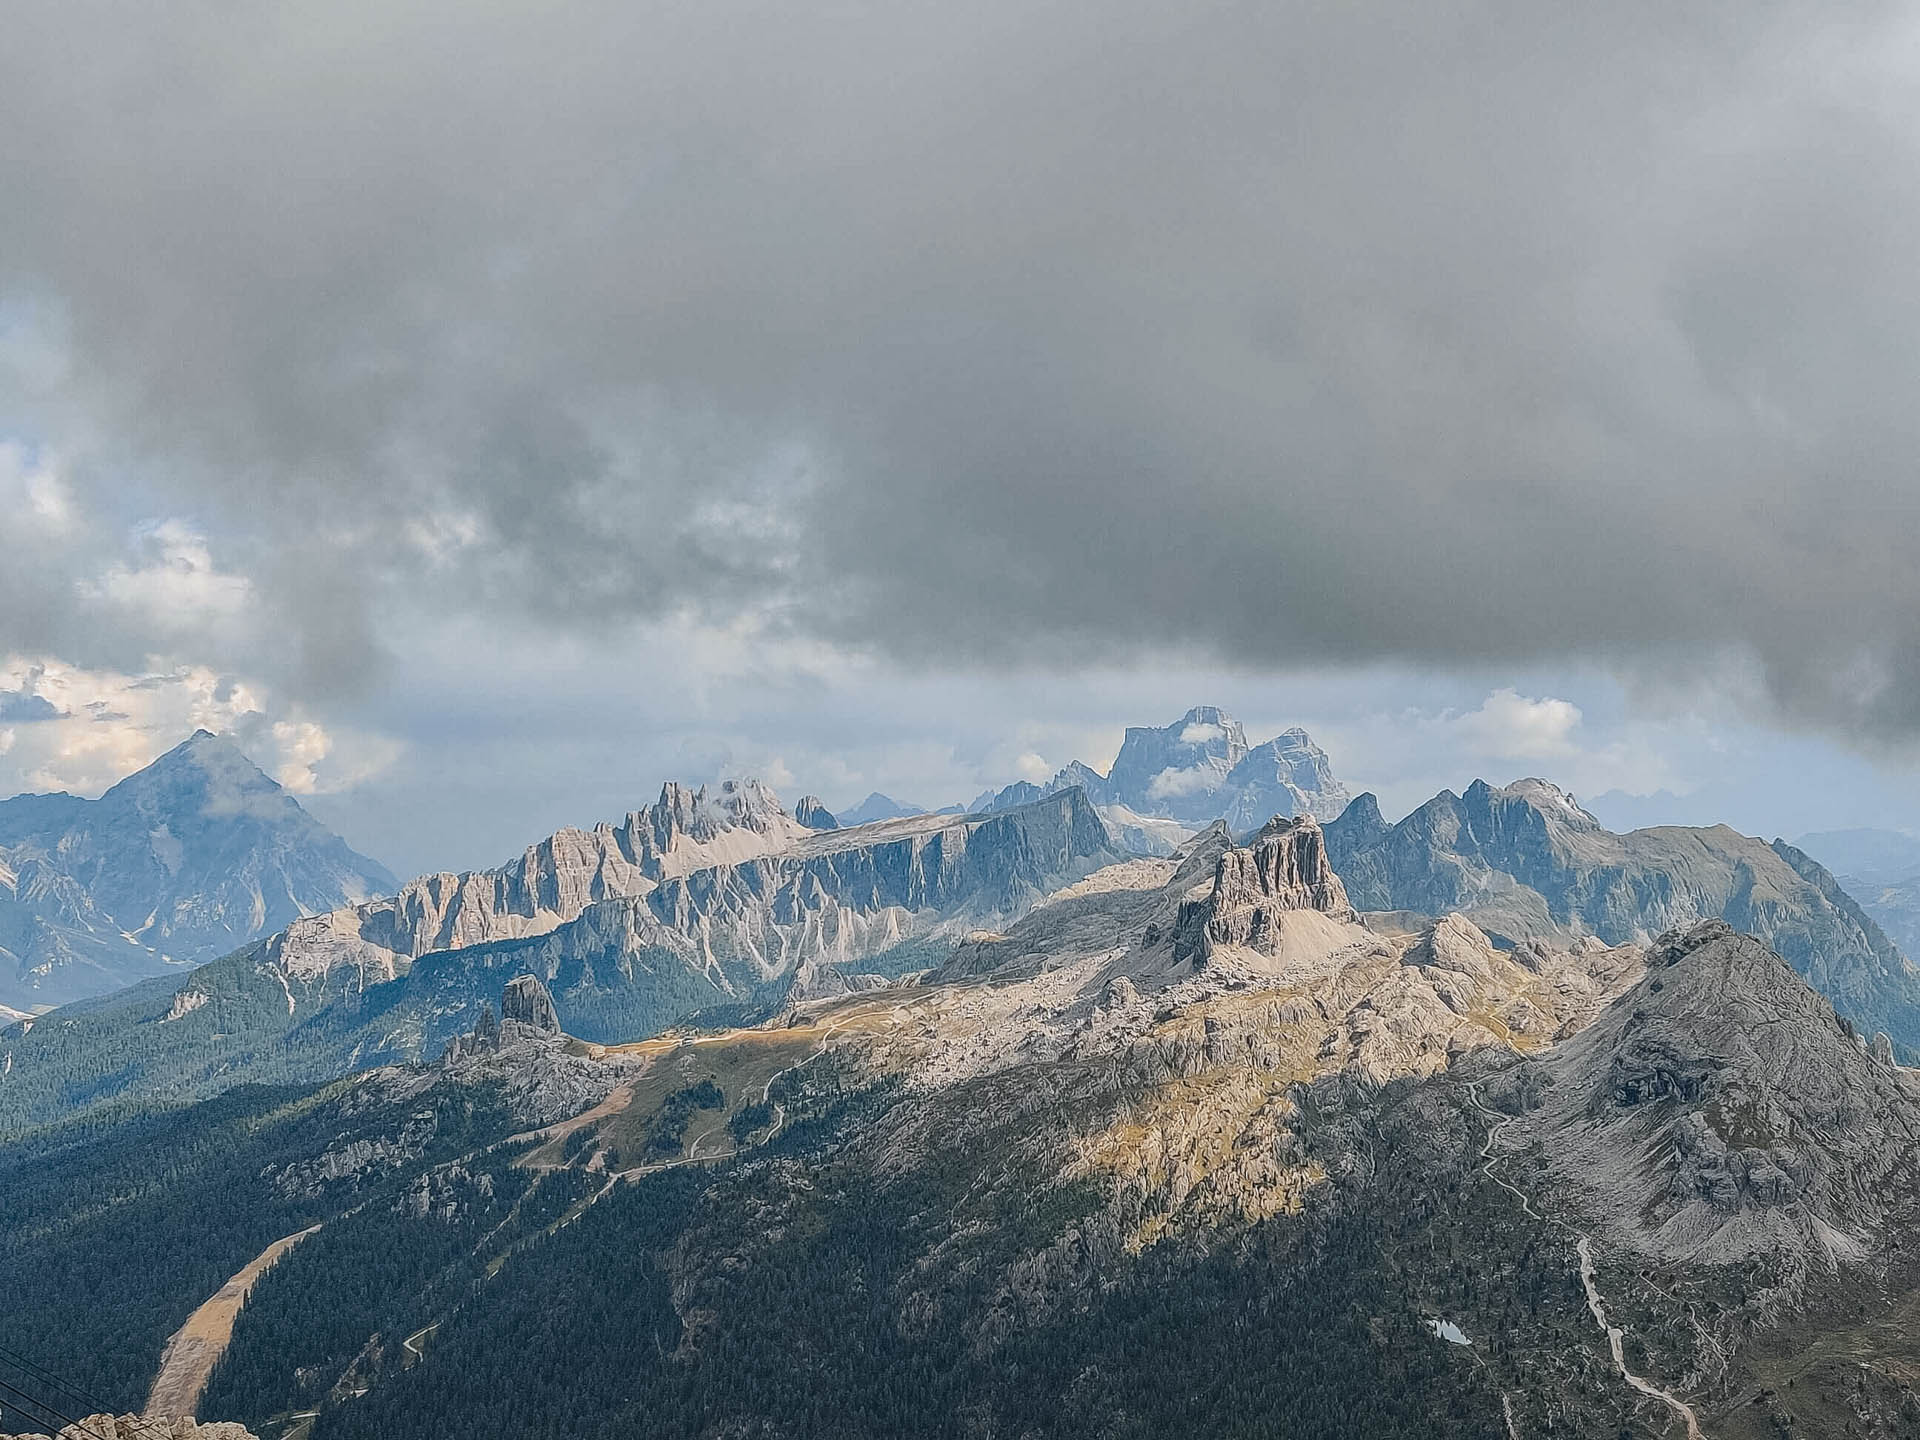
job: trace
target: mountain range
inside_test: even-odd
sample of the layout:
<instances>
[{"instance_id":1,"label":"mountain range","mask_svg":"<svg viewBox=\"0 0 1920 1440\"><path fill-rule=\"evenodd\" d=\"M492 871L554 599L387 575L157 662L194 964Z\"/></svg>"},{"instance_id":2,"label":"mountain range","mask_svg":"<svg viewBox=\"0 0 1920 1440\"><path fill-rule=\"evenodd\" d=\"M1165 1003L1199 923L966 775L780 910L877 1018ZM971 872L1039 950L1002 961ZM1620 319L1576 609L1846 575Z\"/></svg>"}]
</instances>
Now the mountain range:
<instances>
[{"instance_id":1,"label":"mountain range","mask_svg":"<svg viewBox=\"0 0 1920 1440\"><path fill-rule=\"evenodd\" d=\"M202 730L92 801L66 794L22 795L0 802L0 1006L23 1013L116 990L143 978L199 964L308 916L394 890L397 882L381 865L355 852L307 813L291 795L252 764L231 741Z\"/></svg>"},{"instance_id":2,"label":"mountain range","mask_svg":"<svg viewBox=\"0 0 1920 1440\"><path fill-rule=\"evenodd\" d=\"M695 790L669 782L654 804L591 830L562 830L495 870L418 877L391 896L310 916L180 978L156 980L0 1031L0 1135L138 1095L147 1101L205 1096L247 1081L315 1081L379 1062L428 1060L467 1027L504 976L525 971L551 986L583 1038L608 1043L645 1038L701 1012L761 1013L801 998L865 988L939 964L957 937L1013 920L1046 895L1122 857L1078 789L991 815L922 815L818 832L798 823L758 781Z\"/></svg>"},{"instance_id":3,"label":"mountain range","mask_svg":"<svg viewBox=\"0 0 1920 1440\"><path fill-rule=\"evenodd\" d=\"M766 786L749 778L701 790L669 782L656 801L613 824L557 832L495 870L422 876L382 897L304 915L198 969L64 1008L57 1029L20 1016L0 1034L0 1135L138 1096L195 1099L247 1081L314 1082L370 1064L428 1060L465 1028L504 974L533 973L554 989L582 1037L600 1044L638 1040L690 1019L746 1019L810 997L882 985L903 974L952 964L949 950L971 930L1003 926L1108 862L1139 852L1081 786L1009 788L983 810L843 824L809 796L790 815ZM1715 829L1662 828L1614 835L1547 781L1445 792L1391 826L1364 794L1324 827L1325 843L1355 906L1405 930L1458 912L1508 948L1531 941L1644 945L1666 929L1718 918L1767 940L1868 1035L1884 1031L1902 1055L1920 1047L1920 975L1828 873L1795 847ZM1201 706L1166 729L1134 728L1098 794L1143 799L1166 772L1211 776L1209 807L1231 802L1212 827L1232 837L1251 785L1248 759L1293 748L1304 780L1280 798L1324 805L1345 792L1304 736L1249 748L1232 717ZM203 735L152 768L159 776L221 764L271 801L279 792L224 744ZM207 808L198 791L175 789L195 811ZM146 771L127 788L155 792ZM1194 834L1168 819L1183 847Z\"/></svg>"},{"instance_id":4,"label":"mountain range","mask_svg":"<svg viewBox=\"0 0 1920 1440\"><path fill-rule=\"evenodd\" d=\"M1717 918L1764 940L1865 1031L1884 1030L1904 1047L1920 1048L1920 973L1829 872L1792 844L1743 836L1727 827L1655 827L1620 835L1606 830L1565 791L1537 778L1498 788L1478 781L1459 796L1447 790L1390 826L1370 793L1360 796L1325 830L1329 850L1360 908L1432 917L1458 911L1508 944L1532 938L1570 939L1592 934L1606 944L1645 944L1665 930Z\"/></svg>"},{"instance_id":5,"label":"mountain range","mask_svg":"<svg viewBox=\"0 0 1920 1440\"><path fill-rule=\"evenodd\" d=\"M219 906L177 896L170 914L231 913L282 895L282 919L187 971L0 1025L0 1432L34 1429L34 1374L59 1373L101 1414L139 1412L177 1432L270 1440L771 1436L1911 1435L1920 1407L1920 975L1814 852L1895 886L1904 852L1883 836L1767 842L1722 827L1614 832L1541 779L1443 793L1390 824L1370 793L1347 800L1312 741L1296 732L1250 747L1230 717L1199 708L1166 729L1135 729L1108 774L1070 767L1047 786L1009 787L967 813L836 816L805 796L790 813L766 785L667 783L652 803L592 829L563 829L492 870L424 876L329 904L259 878L292 874L290 855L350 853L223 742L201 735L97 802L23 797L69 825L29 833L106 917L120 901L106 856L172 856L181 885L230 886ZM183 1413L245 1421L247 1432L179 1429ZM1151 821L1155 855L1126 826Z\"/></svg>"},{"instance_id":6,"label":"mountain range","mask_svg":"<svg viewBox=\"0 0 1920 1440\"><path fill-rule=\"evenodd\" d=\"M1920 1286L1919 1084L1759 940L1712 918L1618 945L1571 928L1490 934L1467 915L1374 911L1313 817L1275 818L1243 841L1219 821L1171 857L1076 856L1077 879L1004 908L1003 860L1099 824L1083 796L1067 790L983 852L984 832L1019 815L882 822L994 860L976 873L1008 918L957 933L932 971L810 998L788 994L765 1020L614 1044L585 1041L565 986L550 992L516 947L445 1051L316 1085L245 1086L187 1105L96 1111L0 1145L0 1346L58 1363L106 1409L218 1415L265 1437L856 1436L1272 1434L1325 1437L1909 1434ZM827 832L780 850L657 880L645 897L723 870L825 878L873 846L812 851ZM1520 810L1560 803L1531 789L1461 801L1482 848L1557 841ZM755 796L733 795L708 843L763 844ZM245 1274L245 1303L215 1323L197 1307ZM437 963L430 951L364 998ZM983 896L956 872L955 910Z\"/></svg>"}]
</instances>

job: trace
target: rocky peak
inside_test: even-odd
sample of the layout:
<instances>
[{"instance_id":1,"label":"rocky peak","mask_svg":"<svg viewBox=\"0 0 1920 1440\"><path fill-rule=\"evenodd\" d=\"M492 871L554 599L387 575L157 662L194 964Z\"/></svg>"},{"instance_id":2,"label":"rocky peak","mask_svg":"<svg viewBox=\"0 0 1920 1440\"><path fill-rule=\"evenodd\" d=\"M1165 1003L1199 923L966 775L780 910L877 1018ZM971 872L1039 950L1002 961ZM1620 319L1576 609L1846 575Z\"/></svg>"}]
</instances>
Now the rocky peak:
<instances>
[{"instance_id":1,"label":"rocky peak","mask_svg":"<svg viewBox=\"0 0 1920 1440\"><path fill-rule=\"evenodd\" d=\"M1392 828L1384 819L1376 796L1370 792L1364 792L1352 800L1335 820L1325 826L1326 837L1331 851L1339 855L1354 854L1371 847L1387 835Z\"/></svg>"},{"instance_id":2,"label":"rocky peak","mask_svg":"<svg viewBox=\"0 0 1920 1440\"><path fill-rule=\"evenodd\" d=\"M1352 923L1359 919L1330 864L1321 828L1311 816L1270 820L1248 848L1229 846L1217 859L1210 894L1182 904L1176 924L1175 959L1202 963L1219 946L1232 945L1272 954L1281 917L1288 911L1314 911L1337 921Z\"/></svg>"},{"instance_id":3,"label":"rocky peak","mask_svg":"<svg viewBox=\"0 0 1920 1440\"><path fill-rule=\"evenodd\" d=\"M1250 746L1242 723L1217 706L1195 706L1170 726L1130 726L1108 775L1075 760L1060 770L1043 786L1023 781L979 797L975 809L1003 809L1072 787L1080 787L1109 820L1124 830L1138 820L1171 821L1192 828L1223 818L1239 834L1273 816L1307 814L1329 820L1346 806L1349 792L1334 776L1328 756L1297 726L1262 744ZM1162 855L1179 843L1179 835L1166 835L1163 827L1140 829Z\"/></svg>"},{"instance_id":4,"label":"rocky peak","mask_svg":"<svg viewBox=\"0 0 1920 1440\"><path fill-rule=\"evenodd\" d=\"M1205 802L1247 754L1249 748L1242 724L1217 707L1201 706L1190 709L1181 719L1168 727L1129 727L1109 778L1117 799L1144 813L1185 814L1211 808Z\"/></svg>"},{"instance_id":5,"label":"rocky peak","mask_svg":"<svg viewBox=\"0 0 1920 1440\"><path fill-rule=\"evenodd\" d=\"M522 974L509 981L502 995L501 1013L503 1021L523 1025L540 1034L550 1035L559 1034L561 1030L556 1008L548 990L539 978L530 974Z\"/></svg>"},{"instance_id":6,"label":"rocky peak","mask_svg":"<svg viewBox=\"0 0 1920 1440\"><path fill-rule=\"evenodd\" d=\"M691 790L675 780L665 783L654 806L629 818L629 828L642 821L651 834L655 850L670 851L681 837L704 845L729 830L748 830L764 835L776 834L787 817L775 793L759 779L747 778L724 780L712 793L704 786Z\"/></svg>"},{"instance_id":7,"label":"rocky peak","mask_svg":"<svg viewBox=\"0 0 1920 1440\"><path fill-rule=\"evenodd\" d=\"M1876 1062L1848 1024L1773 951L1718 919L1661 935L1647 952L1645 980L1608 1009L1593 1026L1541 1062L1554 1081L1539 1131L1563 1176L1591 1190L1629 1244L1655 1251L1672 1244L1731 1261L1760 1250L1858 1259L1881 1218L1897 1170L1911 1178L1920 1095L1905 1073Z\"/></svg>"},{"instance_id":8,"label":"rocky peak","mask_svg":"<svg viewBox=\"0 0 1920 1440\"><path fill-rule=\"evenodd\" d=\"M508 981L501 998L500 1019L496 1020L492 1006L483 1001L473 1028L466 1036L456 1036L445 1051L444 1062L449 1065L515 1050L533 1041L545 1041L562 1035L555 1005L543 981L531 974L521 974Z\"/></svg>"},{"instance_id":9,"label":"rocky peak","mask_svg":"<svg viewBox=\"0 0 1920 1440\"><path fill-rule=\"evenodd\" d=\"M296 919L394 889L394 878L325 829L230 740L202 730L97 798L22 796L0 804L0 1003L57 1004L116 989L175 965L212 959Z\"/></svg>"},{"instance_id":10,"label":"rocky peak","mask_svg":"<svg viewBox=\"0 0 1920 1440\"><path fill-rule=\"evenodd\" d=\"M1233 797L1222 813L1231 825L1241 829L1264 821L1268 816L1310 814L1329 821L1345 810L1349 791L1334 775L1328 755L1301 729L1296 728L1251 749L1230 769L1223 786Z\"/></svg>"},{"instance_id":11,"label":"rocky peak","mask_svg":"<svg viewBox=\"0 0 1920 1440\"><path fill-rule=\"evenodd\" d=\"M883 821L910 817L925 813L922 807L903 803L874 790L856 805L836 813L842 829Z\"/></svg>"},{"instance_id":12,"label":"rocky peak","mask_svg":"<svg viewBox=\"0 0 1920 1440\"><path fill-rule=\"evenodd\" d=\"M1320 825L1311 816L1273 818L1262 828L1251 847L1223 854L1216 888L1224 878L1229 886L1248 886L1285 908L1314 909L1348 920L1357 918L1347 900L1342 882L1332 870Z\"/></svg>"},{"instance_id":13,"label":"rocky peak","mask_svg":"<svg viewBox=\"0 0 1920 1440\"><path fill-rule=\"evenodd\" d=\"M802 797L795 807L794 817L800 824L813 831L828 831L840 828L838 820L818 796L808 795Z\"/></svg>"},{"instance_id":14,"label":"rocky peak","mask_svg":"<svg viewBox=\"0 0 1920 1440\"><path fill-rule=\"evenodd\" d=\"M300 814L298 804L230 739L202 729L142 769L117 783L102 795L102 805L117 805L146 812L179 807L183 801L195 802L210 815L247 814L265 820Z\"/></svg>"},{"instance_id":15,"label":"rocky peak","mask_svg":"<svg viewBox=\"0 0 1920 1440\"><path fill-rule=\"evenodd\" d=\"M1518 780L1507 786L1497 789L1479 780L1468 791L1469 802L1478 792L1524 803L1552 820L1579 830L1597 831L1603 828L1597 818L1582 808L1571 793L1544 779L1532 777Z\"/></svg>"}]
</instances>

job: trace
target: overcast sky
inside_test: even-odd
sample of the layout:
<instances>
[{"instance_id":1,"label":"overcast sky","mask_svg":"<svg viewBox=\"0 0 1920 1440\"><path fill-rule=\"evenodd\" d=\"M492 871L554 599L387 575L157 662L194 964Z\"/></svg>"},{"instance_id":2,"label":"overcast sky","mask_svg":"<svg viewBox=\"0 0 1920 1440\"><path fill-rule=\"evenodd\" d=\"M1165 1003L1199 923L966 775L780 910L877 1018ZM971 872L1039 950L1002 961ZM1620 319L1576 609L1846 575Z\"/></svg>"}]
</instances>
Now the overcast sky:
<instances>
[{"instance_id":1,"label":"overcast sky","mask_svg":"<svg viewBox=\"0 0 1920 1440\"><path fill-rule=\"evenodd\" d=\"M1723 818L1754 831L1920 822L1920 476L1920 11L1879 5L1088 3L183 3L22 0L0 54L0 544L0 788L97 790L202 724L229 731L359 846L403 871L494 861L557 824L620 814L667 779L751 768L842 805L875 788L933 805L1116 748L1121 729L1217 702L1263 733L1307 724L1348 782L1403 810L1442 786L1545 772L1622 820Z\"/></svg>"}]
</instances>

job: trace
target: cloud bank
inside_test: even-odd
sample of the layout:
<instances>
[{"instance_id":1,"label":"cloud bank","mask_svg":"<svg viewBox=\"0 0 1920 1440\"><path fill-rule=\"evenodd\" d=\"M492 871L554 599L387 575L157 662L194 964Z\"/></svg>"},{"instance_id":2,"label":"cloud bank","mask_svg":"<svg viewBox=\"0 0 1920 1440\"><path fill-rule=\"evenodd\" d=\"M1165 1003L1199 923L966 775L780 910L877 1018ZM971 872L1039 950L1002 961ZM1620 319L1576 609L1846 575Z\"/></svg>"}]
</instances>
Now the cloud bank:
<instances>
[{"instance_id":1,"label":"cloud bank","mask_svg":"<svg viewBox=\"0 0 1920 1440\"><path fill-rule=\"evenodd\" d=\"M135 672L157 653L247 675L293 698L337 695L410 663L388 617L405 608L587 638L636 622L736 624L914 664L1115 663L1171 649L1251 666L1596 663L1633 673L1731 655L1790 721L1897 741L1920 729L1920 482L1920 364L1920 48L1902 7L1198 4L908 5L365 3L290 8L26 0L0 53L0 126L34 143L0 147L0 428L30 441L0 465L12 502L0 558L0 650Z\"/></svg>"}]
</instances>

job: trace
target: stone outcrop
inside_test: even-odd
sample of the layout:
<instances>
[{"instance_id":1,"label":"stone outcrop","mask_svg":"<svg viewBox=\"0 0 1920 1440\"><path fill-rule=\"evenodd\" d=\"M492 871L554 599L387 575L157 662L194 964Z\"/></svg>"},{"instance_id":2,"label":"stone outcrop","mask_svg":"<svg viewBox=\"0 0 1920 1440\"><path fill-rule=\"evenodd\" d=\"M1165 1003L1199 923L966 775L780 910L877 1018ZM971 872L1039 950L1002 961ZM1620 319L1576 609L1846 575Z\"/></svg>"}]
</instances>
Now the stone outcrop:
<instances>
[{"instance_id":1,"label":"stone outcrop","mask_svg":"<svg viewBox=\"0 0 1920 1440\"><path fill-rule=\"evenodd\" d=\"M509 981L503 994L501 1010L503 1025L518 1024L539 1035L558 1035L561 1029L553 999L544 984L534 975L519 975Z\"/></svg>"},{"instance_id":2,"label":"stone outcrop","mask_svg":"<svg viewBox=\"0 0 1920 1440\"><path fill-rule=\"evenodd\" d=\"M131 1415L114 1416L103 1413L85 1417L74 1424L63 1427L51 1438L43 1432L33 1432L23 1435L0 1435L0 1440L257 1440L243 1425L225 1422L198 1424L190 1419L149 1419Z\"/></svg>"},{"instance_id":3,"label":"stone outcrop","mask_svg":"<svg viewBox=\"0 0 1920 1440\"><path fill-rule=\"evenodd\" d=\"M445 1051L444 1061L449 1064L479 1056L494 1054L532 1042L548 1041L563 1036L554 1001L544 984L536 976L524 974L509 980L502 994L500 1017L497 1021L491 1005L483 1001L472 1030L466 1036L456 1036Z\"/></svg>"},{"instance_id":4,"label":"stone outcrop","mask_svg":"<svg viewBox=\"0 0 1920 1440\"><path fill-rule=\"evenodd\" d=\"M1175 960L1203 964L1219 946L1235 946L1266 954L1274 954L1281 916L1288 912L1315 911L1337 921L1353 923L1359 919L1329 862L1321 828L1311 817L1270 821L1248 848L1230 847L1219 856L1209 895L1183 903L1176 923Z\"/></svg>"}]
</instances>

